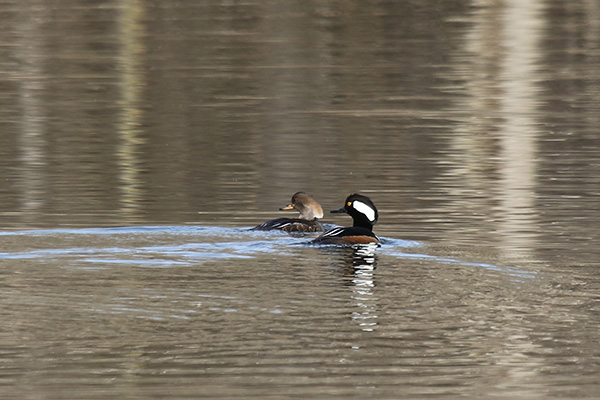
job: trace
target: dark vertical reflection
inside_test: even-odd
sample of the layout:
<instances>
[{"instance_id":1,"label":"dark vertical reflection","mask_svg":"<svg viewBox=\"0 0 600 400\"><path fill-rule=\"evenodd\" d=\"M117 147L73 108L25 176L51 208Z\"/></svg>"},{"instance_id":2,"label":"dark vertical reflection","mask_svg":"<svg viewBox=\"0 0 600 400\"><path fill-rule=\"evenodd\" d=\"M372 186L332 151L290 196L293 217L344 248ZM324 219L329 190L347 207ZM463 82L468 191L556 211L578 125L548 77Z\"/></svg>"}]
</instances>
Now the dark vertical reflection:
<instances>
[{"instance_id":1,"label":"dark vertical reflection","mask_svg":"<svg viewBox=\"0 0 600 400\"><path fill-rule=\"evenodd\" d=\"M550 260L568 260L580 264L582 254L586 254L593 265L600 256L600 249L596 244L600 239L600 230L592 228L600 224L598 201L600 182L600 136L597 129L600 124L600 83L598 72L600 61L600 2L583 0L575 2L549 2L545 14L549 31L543 42L545 51L543 60L545 71L541 81L545 101L543 105L545 132L541 147L538 208L544 216L543 234L545 238L545 246L538 251Z\"/></svg>"},{"instance_id":2,"label":"dark vertical reflection","mask_svg":"<svg viewBox=\"0 0 600 400\"><path fill-rule=\"evenodd\" d=\"M262 40L255 45L264 58L259 61L260 94L265 100L259 120L269 134L261 135L261 152L264 158L264 166L258 172L266 178L260 190L265 192L287 190L292 185L315 185L327 178L322 168L307 160L319 161L323 156L327 145L325 138L331 134L331 128L325 118L320 115L318 111L330 110L330 97L335 90L330 70L336 66L330 45L335 39L331 30L322 28L327 25L327 11L336 12L330 3L315 8L314 4L302 3L268 2L269 9L283 18L263 18L259 27ZM313 178L306 180L307 174Z\"/></svg>"}]
</instances>

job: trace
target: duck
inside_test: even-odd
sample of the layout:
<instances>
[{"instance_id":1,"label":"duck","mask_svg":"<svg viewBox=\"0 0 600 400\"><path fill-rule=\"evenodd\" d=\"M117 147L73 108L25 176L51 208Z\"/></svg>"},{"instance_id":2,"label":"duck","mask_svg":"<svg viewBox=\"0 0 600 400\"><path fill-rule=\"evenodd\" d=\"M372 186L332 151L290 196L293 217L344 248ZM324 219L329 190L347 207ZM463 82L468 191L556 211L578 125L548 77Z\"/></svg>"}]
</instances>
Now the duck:
<instances>
[{"instance_id":1,"label":"duck","mask_svg":"<svg viewBox=\"0 0 600 400\"><path fill-rule=\"evenodd\" d=\"M324 228L318 220L324 217L321 205L310 195L301 191L296 193L292 196L290 204L279 209L280 211L295 210L299 212L299 218L279 218L271 220L252 228L252 230L280 230L291 233L323 232Z\"/></svg>"},{"instance_id":2,"label":"duck","mask_svg":"<svg viewBox=\"0 0 600 400\"><path fill-rule=\"evenodd\" d=\"M315 244L345 244L349 245L358 244L380 243L380 239L374 234L372 230L378 219L378 210L370 198L361 194L355 193L348 196L343 207L339 209L332 210L331 213L345 213L353 218L353 227L339 227L331 229L322 234L312 241Z\"/></svg>"}]
</instances>

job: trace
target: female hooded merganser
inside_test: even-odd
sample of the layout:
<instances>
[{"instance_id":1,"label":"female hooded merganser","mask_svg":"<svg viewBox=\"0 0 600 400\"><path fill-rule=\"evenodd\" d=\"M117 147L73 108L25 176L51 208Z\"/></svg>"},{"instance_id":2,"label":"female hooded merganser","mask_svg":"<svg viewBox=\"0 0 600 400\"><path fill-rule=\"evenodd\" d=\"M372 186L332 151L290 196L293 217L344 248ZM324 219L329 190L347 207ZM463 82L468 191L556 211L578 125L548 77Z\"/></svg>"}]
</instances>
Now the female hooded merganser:
<instances>
[{"instance_id":1,"label":"female hooded merganser","mask_svg":"<svg viewBox=\"0 0 600 400\"><path fill-rule=\"evenodd\" d=\"M295 232L321 232L325 230L319 221L318 223L318 218L323 218L323 211L319 203L311 196L303 192L297 192L292 196L291 203L279 210L295 210L300 213L299 218L280 218L268 221L260 225L256 226L253 230L282 230L290 233Z\"/></svg>"},{"instance_id":2,"label":"female hooded merganser","mask_svg":"<svg viewBox=\"0 0 600 400\"><path fill-rule=\"evenodd\" d=\"M332 210L331 213L348 213L353 219L353 226L349 227L332 229L324 233L313 241L313 243L322 244L356 244L379 243L379 238L372 232L372 228L378 219L378 212L374 204L368 197L358 194L351 194L346 200L344 207L336 210Z\"/></svg>"}]
</instances>

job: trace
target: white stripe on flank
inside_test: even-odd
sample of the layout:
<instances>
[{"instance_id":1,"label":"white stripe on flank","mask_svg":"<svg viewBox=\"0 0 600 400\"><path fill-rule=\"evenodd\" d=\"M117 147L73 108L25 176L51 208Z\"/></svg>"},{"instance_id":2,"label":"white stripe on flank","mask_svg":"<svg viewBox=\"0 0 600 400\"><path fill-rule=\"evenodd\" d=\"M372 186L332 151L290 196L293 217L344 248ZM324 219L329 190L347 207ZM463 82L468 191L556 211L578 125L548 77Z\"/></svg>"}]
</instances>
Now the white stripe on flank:
<instances>
[{"instance_id":1,"label":"white stripe on flank","mask_svg":"<svg viewBox=\"0 0 600 400\"><path fill-rule=\"evenodd\" d=\"M360 201L357 200L353 202L353 207L358 211L366 216L369 220L369 221L374 222L375 220L375 212L371 207L364 203Z\"/></svg>"},{"instance_id":2,"label":"white stripe on flank","mask_svg":"<svg viewBox=\"0 0 600 400\"><path fill-rule=\"evenodd\" d=\"M341 232L345 228L335 228L329 231L324 233L321 237L325 237L334 236Z\"/></svg>"}]
</instances>

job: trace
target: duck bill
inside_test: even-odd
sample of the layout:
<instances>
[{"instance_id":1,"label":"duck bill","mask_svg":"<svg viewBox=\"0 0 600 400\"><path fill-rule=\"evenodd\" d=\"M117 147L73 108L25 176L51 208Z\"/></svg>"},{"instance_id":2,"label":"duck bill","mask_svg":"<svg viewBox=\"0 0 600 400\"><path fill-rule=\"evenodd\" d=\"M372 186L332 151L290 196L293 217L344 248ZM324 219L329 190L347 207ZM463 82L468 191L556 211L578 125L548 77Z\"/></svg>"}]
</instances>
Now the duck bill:
<instances>
[{"instance_id":1,"label":"duck bill","mask_svg":"<svg viewBox=\"0 0 600 400\"><path fill-rule=\"evenodd\" d=\"M347 213L346 209L345 208L341 208L339 209L331 210L330 213Z\"/></svg>"},{"instance_id":2,"label":"duck bill","mask_svg":"<svg viewBox=\"0 0 600 400\"><path fill-rule=\"evenodd\" d=\"M292 204L290 204L284 207L282 207L278 210L283 211L292 210L294 209Z\"/></svg>"}]
</instances>

